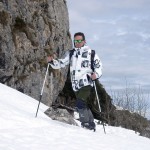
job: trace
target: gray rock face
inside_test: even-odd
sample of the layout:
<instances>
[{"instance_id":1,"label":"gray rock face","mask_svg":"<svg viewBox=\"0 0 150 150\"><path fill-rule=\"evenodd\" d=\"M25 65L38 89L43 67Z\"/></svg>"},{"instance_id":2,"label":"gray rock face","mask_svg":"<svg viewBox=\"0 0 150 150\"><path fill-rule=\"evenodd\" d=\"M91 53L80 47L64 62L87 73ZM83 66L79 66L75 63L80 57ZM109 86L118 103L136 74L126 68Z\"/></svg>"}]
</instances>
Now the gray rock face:
<instances>
[{"instance_id":1,"label":"gray rock face","mask_svg":"<svg viewBox=\"0 0 150 150\"><path fill-rule=\"evenodd\" d=\"M72 114L70 113L65 109L61 109L57 108L57 109L50 108L46 110L45 113L46 115L50 117L50 118L54 120L58 120L65 123L78 126L79 125L75 122L74 117L73 115L75 114L70 115Z\"/></svg>"},{"instance_id":2,"label":"gray rock face","mask_svg":"<svg viewBox=\"0 0 150 150\"><path fill-rule=\"evenodd\" d=\"M0 82L12 87L38 100L40 94L47 66L46 57L52 53L56 53L57 57L61 57L63 51L71 48L71 38L69 30L69 21L67 8L65 0L23 0L0 0ZM46 104L50 104L52 100L51 96L55 99L60 91L63 87L66 79L66 71L65 69L53 71L54 70L50 69L46 82L44 91L42 99L42 102ZM50 84L50 72L53 72L54 79ZM51 94L52 86L53 88L53 97Z\"/></svg>"}]
</instances>

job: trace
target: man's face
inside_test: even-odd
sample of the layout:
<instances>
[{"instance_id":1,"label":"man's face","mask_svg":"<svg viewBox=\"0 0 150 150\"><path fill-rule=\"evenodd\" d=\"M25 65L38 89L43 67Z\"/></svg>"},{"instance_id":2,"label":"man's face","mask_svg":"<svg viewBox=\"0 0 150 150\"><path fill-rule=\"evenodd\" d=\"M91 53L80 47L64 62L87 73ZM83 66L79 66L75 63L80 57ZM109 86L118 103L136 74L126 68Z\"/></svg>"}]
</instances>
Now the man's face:
<instances>
[{"instance_id":1,"label":"man's face","mask_svg":"<svg viewBox=\"0 0 150 150\"><path fill-rule=\"evenodd\" d=\"M74 44L76 48L81 48L83 45L84 47L85 41L84 39L83 41L83 37L79 35L78 35L74 37Z\"/></svg>"}]
</instances>

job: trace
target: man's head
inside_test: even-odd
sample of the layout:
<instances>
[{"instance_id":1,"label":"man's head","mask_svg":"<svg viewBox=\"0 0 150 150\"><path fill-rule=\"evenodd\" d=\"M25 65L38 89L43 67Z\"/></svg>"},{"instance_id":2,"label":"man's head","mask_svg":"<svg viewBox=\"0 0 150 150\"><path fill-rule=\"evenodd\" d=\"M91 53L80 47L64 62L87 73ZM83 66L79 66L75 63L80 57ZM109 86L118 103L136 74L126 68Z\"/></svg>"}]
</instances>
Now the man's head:
<instances>
[{"instance_id":1,"label":"man's head","mask_svg":"<svg viewBox=\"0 0 150 150\"><path fill-rule=\"evenodd\" d=\"M86 41L85 40L85 36L82 32L78 32L74 34L74 45L76 48L80 48L85 45Z\"/></svg>"}]
</instances>

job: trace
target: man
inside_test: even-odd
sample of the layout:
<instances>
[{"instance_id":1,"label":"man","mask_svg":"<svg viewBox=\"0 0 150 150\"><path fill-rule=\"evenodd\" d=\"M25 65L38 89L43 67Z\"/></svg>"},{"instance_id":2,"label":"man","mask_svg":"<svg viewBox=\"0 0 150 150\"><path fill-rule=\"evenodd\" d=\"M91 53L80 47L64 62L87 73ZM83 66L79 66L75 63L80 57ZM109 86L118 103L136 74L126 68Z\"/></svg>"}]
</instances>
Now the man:
<instances>
[{"instance_id":1,"label":"man","mask_svg":"<svg viewBox=\"0 0 150 150\"><path fill-rule=\"evenodd\" d=\"M65 58L56 60L51 56L50 55L47 59L53 69L58 69L64 67L69 64L70 64L70 72L72 87L75 93L77 99L76 103L77 111L78 109L81 125L81 126L95 131L95 127L94 118L92 113L88 106L87 102L87 98L89 97L91 89L93 85L93 83L92 81L98 78L102 75L102 64L97 54L94 53L93 64L91 64L91 57L92 51L86 44L85 37L83 33L79 32L74 34L74 49L67 52ZM93 70L91 66L91 65L93 65ZM69 54L72 53L72 55Z\"/></svg>"}]
</instances>

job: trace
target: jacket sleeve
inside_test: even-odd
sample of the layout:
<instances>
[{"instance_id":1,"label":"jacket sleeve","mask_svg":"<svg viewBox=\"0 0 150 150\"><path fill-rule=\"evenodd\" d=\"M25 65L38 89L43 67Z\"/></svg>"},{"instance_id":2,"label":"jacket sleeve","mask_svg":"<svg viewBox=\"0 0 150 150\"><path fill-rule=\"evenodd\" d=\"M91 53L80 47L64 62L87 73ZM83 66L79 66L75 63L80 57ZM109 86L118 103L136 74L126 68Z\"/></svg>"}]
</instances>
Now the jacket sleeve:
<instances>
[{"instance_id":1,"label":"jacket sleeve","mask_svg":"<svg viewBox=\"0 0 150 150\"><path fill-rule=\"evenodd\" d=\"M61 58L63 59L53 59L53 61L49 62L52 68L54 69L58 69L63 68L67 65L68 65L70 61L69 58L70 60L69 55L69 51L67 51L63 57Z\"/></svg>"},{"instance_id":2,"label":"jacket sleeve","mask_svg":"<svg viewBox=\"0 0 150 150\"><path fill-rule=\"evenodd\" d=\"M102 63L100 59L97 54L95 54L94 61L94 71L96 75L97 78L100 78L102 75Z\"/></svg>"}]
</instances>

